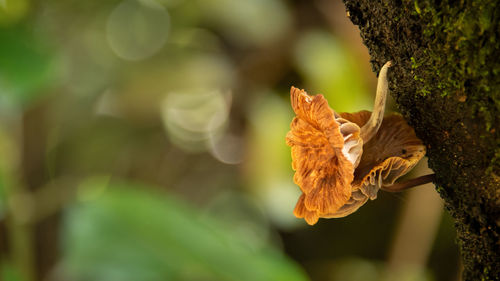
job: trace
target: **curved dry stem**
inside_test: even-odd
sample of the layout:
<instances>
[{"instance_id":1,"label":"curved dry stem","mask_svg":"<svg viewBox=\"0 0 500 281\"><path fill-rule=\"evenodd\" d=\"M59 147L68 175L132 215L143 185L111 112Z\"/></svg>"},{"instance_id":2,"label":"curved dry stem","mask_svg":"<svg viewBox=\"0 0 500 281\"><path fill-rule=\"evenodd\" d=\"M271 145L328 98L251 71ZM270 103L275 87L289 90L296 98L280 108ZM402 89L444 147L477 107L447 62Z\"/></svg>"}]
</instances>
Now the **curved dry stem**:
<instances>
[{"instance_id":1,"label":"curved dry stem","mask_svg":"<svg viewBox=\"0 0 500 281\"><path fill-rule=\"evenodd\" d=\"M397 183L389 186L382 186L381 189L385 191L392 192L400 192L410 188L428 183L433 182L435 178L435 174L430 174L422 176L406 181Z\"/></svg>"},{"instance_id":2,"label":"curved dry stem","mask_svg":"<svg viewBox=\"0 0 500 281\"><path fill-rule=\"evenodd\" d=\"M386 99L388 91L387 72L388 68L393 64L389 61L384 64L379 73L378 79L376 96L375 101L374 108L370 118L366 124L361 128L361 137L366 144L377 132L382 122L384 114L385 108Z\"/></svg>"}]
</instances>

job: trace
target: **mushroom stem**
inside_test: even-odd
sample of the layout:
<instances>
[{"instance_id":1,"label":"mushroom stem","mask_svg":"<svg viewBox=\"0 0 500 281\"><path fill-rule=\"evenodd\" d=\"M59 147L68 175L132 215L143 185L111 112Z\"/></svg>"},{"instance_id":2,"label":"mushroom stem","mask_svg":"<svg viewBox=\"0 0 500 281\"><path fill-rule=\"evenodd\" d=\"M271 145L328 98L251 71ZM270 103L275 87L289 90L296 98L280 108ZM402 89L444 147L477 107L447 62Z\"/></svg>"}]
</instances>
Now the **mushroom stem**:
<instances>
[{"instance_id":1,"label":"mushroom stem","mask_svg":"<svg viewBox=\"0 0 500 281\"><path fill-rule=\"evenodd\" d=\"M382 186L381 189L385 191L392 192L400 192L405 190L416 186L421 185L434 181L435 177L435 174L429 174L427 175L421 176L407 181L396 183L392 185L388 186Z\"/></svg>"},{"instance_id":2,"label":"mushroom stem","mask_svg":"<svg viewBox=\"0 0 500 281\"><path fill-rule=\"evenodd\" d=\"M366 144L377 132L382 122L384 115L386 99L388 91L387 71L389 67L391 67L392 63L393 62L389 61L384 64L379 73L377 87L375 102L373 111L368 121L361 129L361 137Z\"/></svg>"}]
</instances>

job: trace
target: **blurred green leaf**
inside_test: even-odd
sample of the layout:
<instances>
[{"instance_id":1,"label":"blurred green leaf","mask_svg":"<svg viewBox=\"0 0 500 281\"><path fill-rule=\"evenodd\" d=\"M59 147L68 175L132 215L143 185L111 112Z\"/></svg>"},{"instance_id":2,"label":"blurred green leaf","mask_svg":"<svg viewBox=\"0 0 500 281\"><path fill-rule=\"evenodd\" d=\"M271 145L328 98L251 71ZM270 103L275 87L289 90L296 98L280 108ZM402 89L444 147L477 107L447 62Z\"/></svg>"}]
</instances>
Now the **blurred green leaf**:
<instances>
[{"instance_id":1,"label":"blurred green leaf","mask_svg":"<svg viewBox=\"0 0 500 281\"><path fill-rule=\"evenodd\" d=\"M222 222L199 214L197 210L166 194L150 194L144 191L147 187L122 184L116 184L107 187L106 191L97 199L71 207L65 220L64 242L64 262L69 274L77 280L250 280L275 280L292 281L307 280L304 274L296 265L270 246L263 247L255 245L240 232L236 232L233 226L226 225ZM88 181L94 184L100 181Z\"/></svg>"},{"instance_id":2,"label":"blurred green leaf","mask_svg":"<svg viewBox=\"0 0 500 281\"><path fill-rule=\"evenodd\" d=\"M12 187L13 175L16 163L18 162L18 155L17 153L18 149L17 144L8 133L5 129L4 126L0 126L0 155L3 155L0 159L0 221L3 220L7 210L7 195L9 191L8 187Z\"/></svg>"},{"instance_id":3,"label":"blurred green leaf","mask_svg":"<svg viewBox=\"0 0 500 281\"><path fill-rule=\"evenodd\" d=\"M290 123L293 119L292 110L289 102L279 98L274 93L263 91L258 99L255 99L249 111L250 112L248 155L245 166L248 184L252 189L253 194L257 195L259 202L262 202L266 209L266 214L270 216L273 222L286 229L302 225L303 221L297 219L292 213L301 191L293 182L293 171L291 167L291 156L290 149L285 143L285 137L290 128Z\"/></svg>"},{"instance_id":4,"label":"blurred green leaf","mask_svg":"<svg viewBox=\"0 0 500 281\"><path fill-rule=\"evenodd\" d=\"M296 65L298 70L303 76L307 82L309 89L305 89L311 94L315 94L322 93L327 99L331 107L340 112L354 112L365 108L367 109L371 108L371 102L364 85L365 78L361 77L361 72L351 51L344 46L341 42L330 33L320 30L314 30L303 34L297 43L294 52Z\"/></svg>"},{"instance_id":5,"label":"blurred green leaf","mask_svg":"<svg viewBox=\"0 0 500 281\"><path fill-rule=\"evenodd\" d=\"M38 97L41 92L40 89L47 85L53 78L54 70L53 57L47 49L26 27L19 26L8 28L0 28L0 96L2 96L0 103L5 102L16 105L23 105Z\"/></svg>"},{"instance_id":6,"label":"blurred green leaf","mask_svg":"<svg viewBox=\"0 0 500 281\"><path fill-rule=\"evenodd\" d=\"M23 18L28 13L30 6L30 0L0 0L0 25L8 25L13 24L17 22Z\"/></svg>"},{"instance_id":7,"label":"blurred green leaf","mask_svg":"<svg viewBox=\"0 0 500 281\"><path fill-rule=\"evenodd\" d=\"M19 272L11 265L11 263L5 261L1 261L0 264L0 280L11 281L22 281L24 280L21 276Z\"/></svg>"},{"instance_id":8,"label":"blurred green leaf","mask_svg":"<svg viewBox=\"0 0 500 281\"><path fill-rule=\"evenodd\" d=\"M6 201L7 201L6 195L6 191L4 175L0 173L0 219L2 219L4 218L7 207Z\"/></svg>"}]
</instances>

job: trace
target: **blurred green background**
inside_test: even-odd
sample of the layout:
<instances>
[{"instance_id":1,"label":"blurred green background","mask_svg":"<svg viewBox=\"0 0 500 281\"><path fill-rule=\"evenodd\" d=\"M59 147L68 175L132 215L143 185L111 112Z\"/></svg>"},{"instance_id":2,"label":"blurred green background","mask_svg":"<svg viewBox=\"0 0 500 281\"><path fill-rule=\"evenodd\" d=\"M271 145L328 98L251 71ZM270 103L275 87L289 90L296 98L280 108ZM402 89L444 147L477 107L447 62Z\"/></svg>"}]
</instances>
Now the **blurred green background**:
<instances>
[{"instance_id":1,"label":"blurred green background","mask_svg":"<svg viewBox=\"0 0 500 281\"><path fill-rule=\"evenodd\" d=\"M339 281L374 280L459 280L460 267L452 221L431 185L401 194L380 194L377 200L369 202L356 213L341 219L322 220L312 228L291 214L300 192L292 180L290 150L283 141L293 116L289 103L289 90L292 85L325 95L334 109L341 112L370 109L377 77L369 65L370 59L357 30L350 22L340 1L330 0L0 0L0 280L36 281L219 280ZM425 164L413 173L425 172Z\"/></svg>"}]
</instances>

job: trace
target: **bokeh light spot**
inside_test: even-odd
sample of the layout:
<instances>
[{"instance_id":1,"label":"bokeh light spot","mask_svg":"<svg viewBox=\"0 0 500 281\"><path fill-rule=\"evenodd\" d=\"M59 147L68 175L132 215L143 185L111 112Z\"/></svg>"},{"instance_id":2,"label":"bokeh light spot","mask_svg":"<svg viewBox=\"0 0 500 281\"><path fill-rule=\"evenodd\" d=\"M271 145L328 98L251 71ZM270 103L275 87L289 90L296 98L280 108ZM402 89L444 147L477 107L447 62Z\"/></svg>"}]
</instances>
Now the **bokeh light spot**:
<instances>
[{"instance_id":1,"label":"bokeh light spot","mask_svg":"<svg viewBox=\"0 0 500 281\"><path fill-rule=\"evenodd\" d=\"M265 45L273 42L280 38L289 32L291 28L291 19L286 4L281 0L259 0L245 1L223 0L203 0L198 2L200 3L200 8L206 17L225 33L230 38L236 42L243 45Z\"/></svg>"},{"instance_id":2,"label":"bokeh light spot","mask_svg":"<svg viewBox=\"0 0 500 281\"><path fill-rule=\"evenodd\" d=\"M187 150L194 151L203 151L207 149L207 141L212 134L216 134L223 126L227 120L228 116L231 94L226 94L219 90L202 90L198 91L169 93L162 104L162 115L164 123L170 138L176 145Z\"/></svg>"},{"instance_id":3,"label":"bokeh light spot","mask_svg":"<svg viewBox=\"0 0 500 281\"><path fill-rule=\"evenodd\" d=\"M160 50L165 43L169 32L170 24L170 18L168 13L165 8L154 0L126 0L121 3L113 10L108 19L106 32L109 45L116 55L123 59L133 61L142 60L151 56Z\"/></svg>"},{"instance_id":4,"label":"bokeh light spot","mask_svg":"<svg viewBox=\"0 0 500 281\"><path fill-rule=\"evenodd\" d=\"M244 142L243 138L233 134L228 133L221 135L211 135L209 139L210 145L210 152L215 158L223 163L228 164L238 164L242 162L244 153Z\"/></svg>"}]
</instances>

